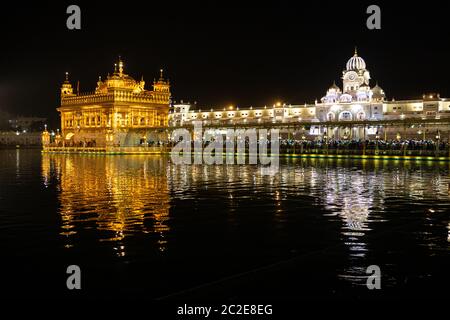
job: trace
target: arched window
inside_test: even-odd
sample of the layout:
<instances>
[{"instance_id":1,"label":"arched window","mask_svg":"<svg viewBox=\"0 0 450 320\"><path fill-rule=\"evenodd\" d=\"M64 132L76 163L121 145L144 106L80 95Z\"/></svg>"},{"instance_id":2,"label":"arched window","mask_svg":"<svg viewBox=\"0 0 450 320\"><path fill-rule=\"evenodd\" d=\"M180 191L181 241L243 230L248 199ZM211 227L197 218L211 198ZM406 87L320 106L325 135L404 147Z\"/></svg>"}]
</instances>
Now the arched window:
<instances>
[{"instance_id":1,"label":"arched window","mask_svg":"<svg viewBox=\"0 0 450 320\"><path fill-rule=\"evenodd\" d=\"M358 112L356 117L358 121L359 120L365 120L365 113L363 111L359 111L361 112Z\"/></svg>"},{"instance_id":2,"label":"arched window","mask_svg":"<svg viewBox=\"0 0 450 320\"><path fill-rule=\"evenodd\" d=\"M352 120L352 116L351 112L348 111L344 111L340 113L339 117L339 121L348 121Z\"/></svg>"},{"instance_id":3,"label":"arched window","mask_svg":"<svg viewBox=\"0 0 450 320\"><path fill-rule=\"evenodd\" d=\"M335 119L335 114L333 112L329 112L327 115L327 121L334 121Z\"/></svg>"}]
</instances>

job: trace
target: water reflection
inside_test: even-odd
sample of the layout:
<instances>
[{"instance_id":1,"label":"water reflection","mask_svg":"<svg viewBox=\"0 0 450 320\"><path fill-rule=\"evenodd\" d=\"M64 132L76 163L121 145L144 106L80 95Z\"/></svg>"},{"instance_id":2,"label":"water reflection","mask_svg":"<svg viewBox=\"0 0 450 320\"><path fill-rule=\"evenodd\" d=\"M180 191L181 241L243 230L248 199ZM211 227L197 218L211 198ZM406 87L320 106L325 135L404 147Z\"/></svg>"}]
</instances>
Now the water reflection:
<instances>
[{"instance_id":1,"label":"water reflection","mask_svg":"<svg viewBox=\"0 0 450 320\"><path fill-rule=\"evenodd\" d=\"M338 270L337 277L356 285L366 285L366 268L373 263L395 268L396 260L400 259L404 253L391 249L386 252L386 257L380 258L379 249L384 255L387 248L380 248L382 243L395 247L396 243L388 242L382 234L390 235L397 232L417 239L408 239L405 247L424 246L427 257L449 251L450 226L446 229L447 241L438 236L447 225L449 217L444 213L450 210L448 187L450 180L448 176L448 164L380 161L367 161L353 162L338 160L292 160L290 169L282 170L283 183L288 186L295 185L299 187L298 196L314 196L312 203L326 209L325 215L330 222L341 222L341 240L348 250L348 261L342 269ZM412 225L417 229L409 234L405 231ZM430 212L435 213L430 218Z\"/></svg>"},{"instance_id":2,"label":"water reflection","mask_svg":"<svg viewBox=\"0 0 450 320\"><path fill-rule=\"evenodd\" d=\"M124 240L127 236L140 233L155 235L159 250L164 251L167 246L166 234L169 230L168 222L169 218L169 197L167 179L165 172L165 161L159 157L144 158L138 156L118 157L62 155L48 155L43 155L42 164L43 183L47 185L52 178L56 179L59 190L60 211L62 222L60 234L66 238L66 247L70 248L77 241L73 239L79 232L93 229L99 232L94 235L101 241L110 241L114 243L114 248L118 256L126 256L126 246Z\"/></svg>"},{"instance_id":3,"label":"water reflection","mask_svg":"<svg viewBox=\"0 0 450 320\"><path fill-rule=\"evenodd\" d=\"M422 246L432 255L439 251L448 251L450 239L450 222L445 213L449 211L448 177L448 164L371 161L315 160L291 159L282 164L278 176L262 176L257 166L204 165L178 166L171 164L168 158L132 156L88 156L44 155L42 159L42 173L44 186L50 186L53 180L57 182L62 222L61 235L65 237L67 247L79 244L79 232L88 237L92 234L102 242L112 242L118 256L127 255L127 237L134 235L150 237L157 248L164 252L168 247L167 236L170 230L174 237L186 236L182 229L189 230L187 239L195 238L194 233L209 241L229 226L242 228L230 228L206 253L227 248L239 257L248 254L239 251L252 246L253 239L246 237L248 244L232 238L241 236L239 229L256 236L259 230L267 230L266 248L252 247L248 250L277 251L301 240L304 251L315 251L319 245L308 242L310 238L319 239L320 245L333 248L340 246L333 254L344 248L345 261L331 261L339 279L358 285L366 284L366 267L372 264L395 264L394 259L404 254L394 248L384 257L384 246L396 244L384 242L384 236L376 237L380 233L392 234L389 224L394 223L396 227L411 221L415 223L414 231L400 231L407 237L412 236L405 245ZM330 234L319 234L324 223L335 227ZM310 234L301 239L295 229L307 230ZM175 221L180 227L176 230L169 228Z\"/></svg>"},{"instance_id":4,"label":"water reflection","mask_svg":"<svg viewBox=\"0 0 450 320\"><path fill-rule=\"evenodd\" d=\"M448 228L448 242L450 242L450 221L447 228Z\"/></svg>"}]
</instances>

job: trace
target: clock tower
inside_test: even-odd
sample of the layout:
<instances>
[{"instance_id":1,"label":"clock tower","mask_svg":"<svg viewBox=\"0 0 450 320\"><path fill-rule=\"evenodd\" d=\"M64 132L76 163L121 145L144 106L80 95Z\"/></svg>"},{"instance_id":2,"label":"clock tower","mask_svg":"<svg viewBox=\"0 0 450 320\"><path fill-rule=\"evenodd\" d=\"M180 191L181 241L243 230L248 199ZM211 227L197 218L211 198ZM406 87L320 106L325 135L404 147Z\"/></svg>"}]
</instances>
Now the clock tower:
<instances>
[{"instance_id":1,"label":"clock tower","mask_svg":"<svg viewBox=\"0 0 450 320\"><path fill-rule=\"evenodd\" d=\"M358 56L356 48L354 55L348 61L346 65L346 70L343 71L343 92L349 94L353 96L361 87L369 87L370 75L369 71L366 68L366 63L362 58Z\"/></svg>"}]
</instances>

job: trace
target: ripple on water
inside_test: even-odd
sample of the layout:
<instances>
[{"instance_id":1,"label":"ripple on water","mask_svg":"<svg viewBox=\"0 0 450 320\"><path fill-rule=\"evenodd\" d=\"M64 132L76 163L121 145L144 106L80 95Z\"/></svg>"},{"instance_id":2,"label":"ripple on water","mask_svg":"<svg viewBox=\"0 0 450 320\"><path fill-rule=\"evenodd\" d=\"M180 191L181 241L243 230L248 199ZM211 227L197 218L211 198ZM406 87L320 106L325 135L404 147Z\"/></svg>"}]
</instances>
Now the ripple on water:
<instances>
[{"instance_id":1,"label":"ripple on water","mask_svg":"<svg viewBox=\"0 0 450 320\"><path fill-rule=\"evenodd\" d=\"M284 258L314 252L321 252L320 259L339 281L358 286L365 284L367 266L378 263L386 273L387 286L404 282L399 275L411 260L428 261L429 265L435 263L429 257L439 257L443 261L448 254L450 241L450 201L448 192L449 176L448 165L421 163L408 163L304 159L282 162L277 176L263 176L257 166L174 166L167 158L126 156L96 157L60 155L22 155L18 161L14 153L2 157L4 165L0 172L3 184L0 218L3 235L17 231L17 225L28 225L31 237L48 237L48 233L34 233L28 216L10 209L22 206L28 210L30 204L24 203L17 204L17 194L30 193L24 186L34 186L35 198L48 197L57 208L59 237L65 250L81 249L94 255L99 249L99 243L110 248L118 258L129 257L130 251L138 258L154 252L179 263L190 253L197 258L189 260L195 270L214 263L203 257L214 256L218 264L213 266L226 274L226 270L258 265ZM312 263L312 258L305 258L305 264ZM161 266L160 272L168 276ZM156 259L152 267L158 267ZM424 274L422 269L416 276Z\"/></svg>"}]
</instances>

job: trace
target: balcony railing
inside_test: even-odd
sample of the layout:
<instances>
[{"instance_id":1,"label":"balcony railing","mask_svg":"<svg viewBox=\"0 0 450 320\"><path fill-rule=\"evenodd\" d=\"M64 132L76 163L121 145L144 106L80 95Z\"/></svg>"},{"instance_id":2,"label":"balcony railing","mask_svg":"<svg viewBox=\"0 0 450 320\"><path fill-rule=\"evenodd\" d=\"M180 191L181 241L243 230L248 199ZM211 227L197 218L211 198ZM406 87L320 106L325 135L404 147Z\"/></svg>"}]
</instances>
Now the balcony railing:
<instances>
[{"instance_id":1,"label":"balcony railing","mask_svg":"<svg viewBox=\"0 0 450 320\"><path fill-rule=\"evenodd\" d=\"M156 93L151 95L143 94L137 94L132 92L124 91L113 91L113 92L101 94L95 94L95 92L81 94L76 96L72 96L62 97L61 102L61 106L68 106L88 104L93 104L113 102L138 102L145 103L168 104L169 102L167 99L166 95Z\"/></svg>"}]
</instances>

